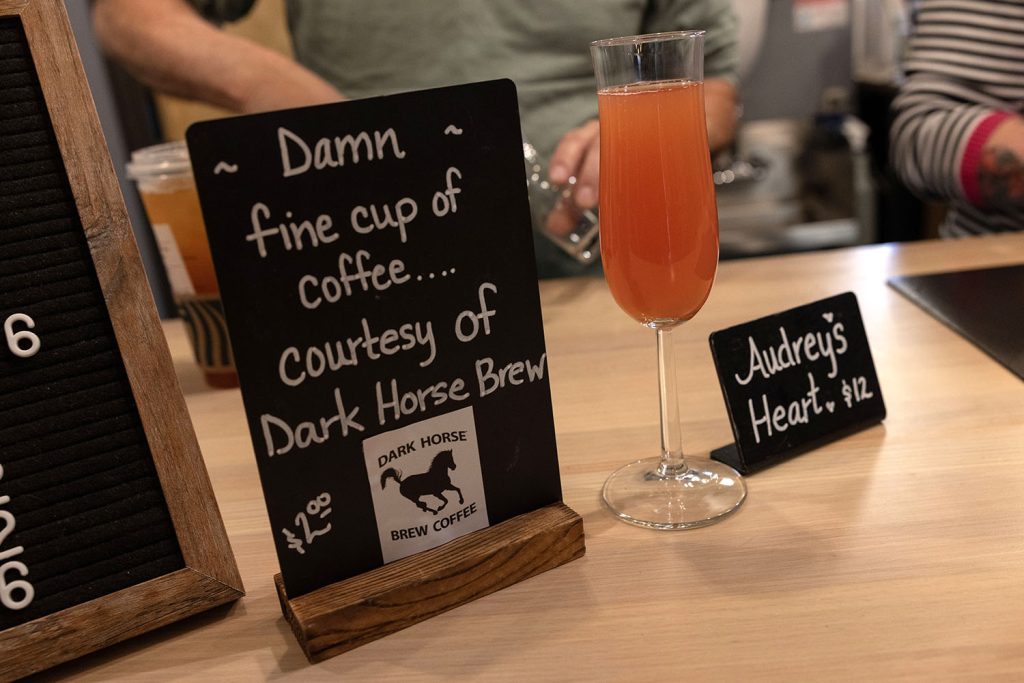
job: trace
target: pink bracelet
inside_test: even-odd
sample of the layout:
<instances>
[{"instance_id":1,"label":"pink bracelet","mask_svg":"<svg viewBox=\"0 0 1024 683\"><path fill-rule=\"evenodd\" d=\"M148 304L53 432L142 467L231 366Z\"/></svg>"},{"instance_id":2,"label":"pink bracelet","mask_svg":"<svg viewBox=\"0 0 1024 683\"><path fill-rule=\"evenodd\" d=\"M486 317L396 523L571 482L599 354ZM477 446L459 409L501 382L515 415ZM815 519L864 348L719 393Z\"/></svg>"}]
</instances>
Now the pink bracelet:
<instances>
[{"instance_id":1,"label":"pink bracelet","mask_svg":"<svg viewBox=\"0 0 1024 683\"><path fill-rule=\"evenodd\" d=\"M1009 112L1003 111L996 111L987 116L980 121L972 133L967 142L960 168L960 180L966 197L972 204L981 205L983 201L978 181L977 173L984 145L998 125L1013 115Z\"/></svg>"}]
</instances>

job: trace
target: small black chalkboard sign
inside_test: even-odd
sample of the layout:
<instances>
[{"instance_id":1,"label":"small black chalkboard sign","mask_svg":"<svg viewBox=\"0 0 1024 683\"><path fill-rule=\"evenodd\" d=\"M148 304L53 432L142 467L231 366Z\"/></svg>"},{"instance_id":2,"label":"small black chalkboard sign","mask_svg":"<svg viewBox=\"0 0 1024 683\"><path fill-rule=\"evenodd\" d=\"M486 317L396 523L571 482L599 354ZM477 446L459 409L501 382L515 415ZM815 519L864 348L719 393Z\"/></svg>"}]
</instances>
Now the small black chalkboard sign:
<instances>
[{"instance_id":1,"label":"small black chalkboard sign","mask_svg":"<svg viewBox=\"0 0 1024 683\"><path fill-rule=\"evenodd\" d=\"M510 80L475 84L201 123L190 128L187 137L239 374L249 425L287 593L290 599L560 500L561 494L515 90Z\"/></svg>"},{"instance_id":2,"label":"small black chalkboard sign","mask_svg":"<svg viewBox=\"0 0 1024 683\"><path fill-rule=\"evenodd\" d=\"M855 294L848 292L713 333L709 340L736 443L712 452L712 457L736 468L740 473L749 473L882 421L887 414Z\"/></svg>"}]
</instances>

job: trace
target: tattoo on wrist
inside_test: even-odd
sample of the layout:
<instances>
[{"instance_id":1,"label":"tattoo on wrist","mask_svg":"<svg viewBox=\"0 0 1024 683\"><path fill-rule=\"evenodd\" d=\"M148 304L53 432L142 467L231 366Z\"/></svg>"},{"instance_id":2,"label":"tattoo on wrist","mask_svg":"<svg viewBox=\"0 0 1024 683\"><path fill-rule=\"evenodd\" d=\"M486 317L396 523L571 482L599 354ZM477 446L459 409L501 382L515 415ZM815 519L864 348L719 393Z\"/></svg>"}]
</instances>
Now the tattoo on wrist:
<instances>
[{"instance_id":1,"label":"tattoo on wrist","mask_svg":"<svg viewBox=\"0 0 1024 683\"><path fill-rule=\"evenodd\" d=\"M987 203L996 206L1024 206L1024 159L1012 150L1005 147L995 147L984 152L978 166L978 182L981 193Z\"/></svg>"}]
</instances>

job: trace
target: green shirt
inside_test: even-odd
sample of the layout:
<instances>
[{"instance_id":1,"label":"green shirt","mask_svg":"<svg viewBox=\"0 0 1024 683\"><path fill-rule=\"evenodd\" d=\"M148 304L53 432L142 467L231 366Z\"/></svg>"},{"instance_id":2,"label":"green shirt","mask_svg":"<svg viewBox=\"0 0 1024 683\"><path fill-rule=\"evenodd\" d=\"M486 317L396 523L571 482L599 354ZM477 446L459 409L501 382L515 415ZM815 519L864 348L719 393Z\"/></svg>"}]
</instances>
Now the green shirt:
<instances>
[{"instance_id":1,"label":"green shirt","mask_svg":"<svg viewBox=\"0 0 1024 683\"><path fill-rule=\"evenodd\" d=\"M546 158L566 131L597 115L594 78L589 53L589 41L610 37L682 29L706 29L705 76L734 79L738 56L730 0L437 0L290 0L286 6L297 60L333 84L347 97L356 98L497 78L510 78L517 83L524 135ZM255 0L193 0L209 17L228 21L245 13Z\"/></svg>"},{"instance_id":2,"label":"green shirt","mask_svg":"<svg viewBox=\"0 0 1024 683\"><path fill-rule=\"evenodd\" d=\"M728 0L288 0L288 19L297 60L333 84L347 97L358 98L496 78L511 78L517 85L523 134L546 160L567 131L597 116L596 86L589 54L589 42L602 38L684 29L705 29L705 76L736 80L737 54L734 17ZM584 270L546 241L538 241L538 263L542 275L573 274ZM255 0L191 0L209 18L221 21L234 20L247 12Z\"/></svg>"}]
</instances>

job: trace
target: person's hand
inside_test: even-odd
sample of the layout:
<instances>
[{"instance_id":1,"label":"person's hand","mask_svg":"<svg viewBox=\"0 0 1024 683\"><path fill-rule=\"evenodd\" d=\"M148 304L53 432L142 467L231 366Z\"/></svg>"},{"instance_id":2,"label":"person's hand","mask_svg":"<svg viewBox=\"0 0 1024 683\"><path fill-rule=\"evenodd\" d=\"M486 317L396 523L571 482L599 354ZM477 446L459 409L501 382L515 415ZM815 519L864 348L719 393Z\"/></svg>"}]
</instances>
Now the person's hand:
<instances>
[{"instance_id":1,"label":"person's hand","mask_svg":"<svg viewBox=\"0 0 1024 683\"><path fill-rule=\"evenodd\" d=\"M599 170L599 127L597 119L592 119L581 126L571 130L562 138L551 157L549 165L549 178L552 183L566 187L570 186L570 178L576 177L569 200L559 202L548 216L546 228L553 234L563 236L571 232L578 222L582 211L596 208L598 204Z\"/></svg>"}]
</instances>

